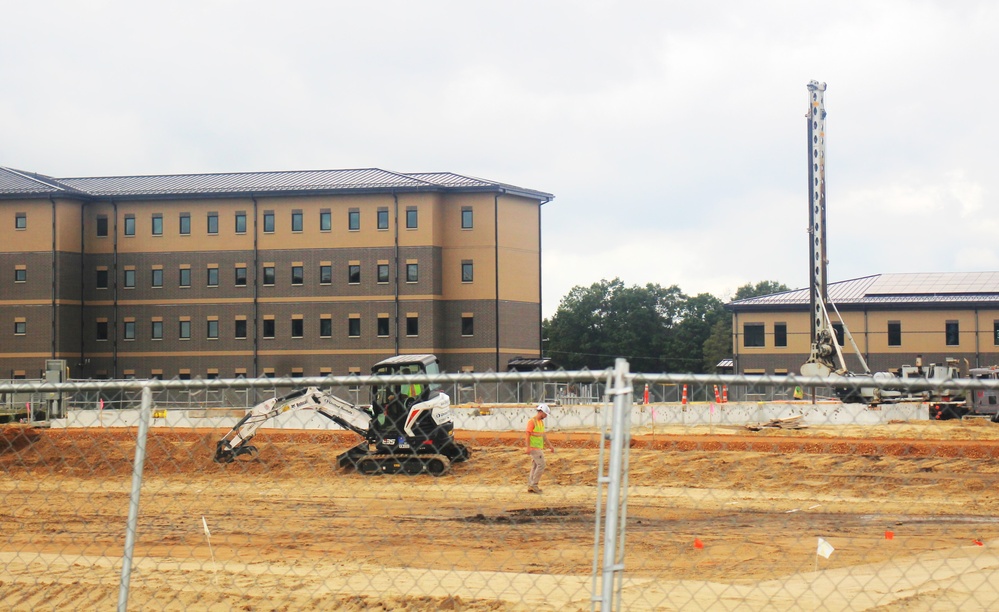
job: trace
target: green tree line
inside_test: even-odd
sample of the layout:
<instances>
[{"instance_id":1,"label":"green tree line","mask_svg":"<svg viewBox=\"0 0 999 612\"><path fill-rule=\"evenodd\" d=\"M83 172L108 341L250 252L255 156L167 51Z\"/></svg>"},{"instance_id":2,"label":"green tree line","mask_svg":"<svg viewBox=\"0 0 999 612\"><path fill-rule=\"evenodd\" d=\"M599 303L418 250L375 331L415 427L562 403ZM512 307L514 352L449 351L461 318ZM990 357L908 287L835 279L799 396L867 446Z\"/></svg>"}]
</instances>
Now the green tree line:
<instances>
[{"instance_id":1,"label":"green tree line","mask_svg":"<svg viewBox=\"0 0 999 612\"><path fill-rule=\"evenodd\" d=\"M543 321L544 355L565 369L603 369L612 366L616 357L626 357L633 372L711 373L720 360L732 357L731 316L726 311L722 300L708 293L688 296L677 286L663 287L657 284L626 286L619 278L608 281L604 279L587 287L575 286L562 300L553 316ZM731 299L736 300L790 290L784 284L773 281L744 284Z\"/></svg>"}]
</instances>

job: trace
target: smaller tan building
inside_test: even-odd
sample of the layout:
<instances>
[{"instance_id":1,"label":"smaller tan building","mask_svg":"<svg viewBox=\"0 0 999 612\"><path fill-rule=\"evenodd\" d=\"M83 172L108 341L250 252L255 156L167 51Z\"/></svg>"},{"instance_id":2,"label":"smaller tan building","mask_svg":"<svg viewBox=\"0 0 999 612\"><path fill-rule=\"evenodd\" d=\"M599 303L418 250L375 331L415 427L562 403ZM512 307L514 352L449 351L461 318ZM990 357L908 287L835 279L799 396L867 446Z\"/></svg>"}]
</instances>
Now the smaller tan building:
<instances>
[{"instance_id":1,"label":"smaller tan building","mask_svg":"<svg viewBox=\"0 0 999 612\"><path fill-rule=\"evenodd\" d=\"M904 365L913 365L919 356L924 364L942 363L948 358L956 358L972 367L999 365L999 272L974 272L969 273L901 273L881 274L834 283L828 285L828 299L834 307L830 313L850 371L862 372L863 368L853 347L854 342L872 371L895 371ZM809 290L807 288L730 302L726 307L732 314L733 369L736 374L796 374L809 355L811 343Z\"/></svg>"}]
</instances>

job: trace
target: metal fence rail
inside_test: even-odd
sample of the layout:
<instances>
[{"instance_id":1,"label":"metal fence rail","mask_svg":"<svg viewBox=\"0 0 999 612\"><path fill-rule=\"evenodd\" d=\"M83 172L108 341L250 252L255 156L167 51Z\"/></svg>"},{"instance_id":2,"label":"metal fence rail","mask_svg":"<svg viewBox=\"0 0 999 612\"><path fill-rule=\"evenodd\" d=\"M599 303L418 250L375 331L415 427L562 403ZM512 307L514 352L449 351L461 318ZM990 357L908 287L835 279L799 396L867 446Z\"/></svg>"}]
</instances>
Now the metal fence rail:
<instances>
[{"instance_id":1,"label":"metal fence rail","mask_svg":"<svg viewBox=\"0 0 999 612\"><path fill-rule=\"evenodd\" d=\"M999 426L987 418L936 420L928 399L874 404L840 404L826 380L787 376L723 376L631 373L622 359L612 371L499 373L229 380L7 381L0 386L10 405L31 401L34 408L59 401L59 409L0 424L0 580L10 609L345 609L476 610L865 609L909 605L917 609L993 609L999 602L991 573L999 564L999 497ZM360 438L312 412L282 411L255 432L256 454L228 463L213 462L216 446L250 406L300 387L318 386L357 406L370 404L369 386L379 383L435 385L451 396L455 437L473 452L446 475L365 475L337 463L336 457ZM539 494L527 493L526 423L542 400L551 406L547 435L553 444ZM949 394L999 390L997 381L949 380L945 383L896 379L876 382L884 390L920 391L947 388ZM801 386L802 400L786 394Z\"/></svg>"}]
</instances>

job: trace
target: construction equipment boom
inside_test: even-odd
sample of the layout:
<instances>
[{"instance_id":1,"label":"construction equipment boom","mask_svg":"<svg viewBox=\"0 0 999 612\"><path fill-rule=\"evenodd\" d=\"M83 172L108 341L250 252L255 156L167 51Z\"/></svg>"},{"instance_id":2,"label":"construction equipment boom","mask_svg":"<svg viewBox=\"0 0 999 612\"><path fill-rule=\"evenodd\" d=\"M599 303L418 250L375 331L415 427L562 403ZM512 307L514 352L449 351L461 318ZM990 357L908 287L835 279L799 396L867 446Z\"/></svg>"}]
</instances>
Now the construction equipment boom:
<instances>
[{"instance_id":1,"label":"construction equipment boom","mask_svg":"<svg viewBox=\"0 0 999 612\"><path fill-rule=\"evenodd\" d=\"M299 389L283 396L266 400L254 407L217 443L214 461L227 464L242 456L254 457L259 449L249 444L263 423L285 412L296 410L312 410L364 438L362 442L337 456L337 464L343 468L352 467L365 474L397 473L416 474L425 472L438 476L448 473L452 463L469 460L471 450L454 440L453 423L449 397L434 384L410 383L372 385L372 401L370 410L357 406L317 387ZM422 375L439 373L439 363L434 355L402 355L380 361L372 369L373 375Z\"/></svg>"}]
</instances>

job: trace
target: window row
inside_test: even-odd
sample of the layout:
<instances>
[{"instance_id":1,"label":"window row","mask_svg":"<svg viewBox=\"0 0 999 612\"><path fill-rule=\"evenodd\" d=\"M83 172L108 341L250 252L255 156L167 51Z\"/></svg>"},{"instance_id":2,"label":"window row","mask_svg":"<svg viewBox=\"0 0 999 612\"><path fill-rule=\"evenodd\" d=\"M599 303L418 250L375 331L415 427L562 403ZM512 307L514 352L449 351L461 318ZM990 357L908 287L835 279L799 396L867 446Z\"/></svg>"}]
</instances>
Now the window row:
<instances>
[{"instance_id":1,"label":"window row","mask_svg":"<svg viewBox=\"0 0 999 612\"><path fill-rule=\"evenodd\" d=\"M287 218L290 231L296 234L305 231L305 213L301 210L292 210ZM202 227L207 235L216 235L220 233L220 221L218 212L207 212ZM265 210L262 215L262 233L275 233L278 229L278 214L272 210ZM419 215L417 206L405 206L405 229L414 230L419 228ZM349 231L360 231L362 215L359 208L351 208L347 211L346 226ZM333 214L331 209L321 209L317 221L319 231L328 232L333 230ZM192 215L188 212L180 212L177 219L178 235L190 235L192 231ZM388 207L380 207L376 210L375 221L377 230L388 230L390 225L390 212ZM127 236L135 236L137 232L136 214L126 213L122 220L122 235ZM235 234L246 234L248 225L246 211L236 211L232 223ZM160 213L152 213L150 230L151 236L162 236L164 232L164 215ZM106 238L109 234L110 218L106 215L98 215L96 219L96 236ZM472 207L461 207L460 226L463 230L474 229ZM15 220L15 229L27 229L27 213L17 213Z\"/></svg>"},{"instance_id":2,"label":"window row","mask_svg":"<svg viewBox=\"0 0 999 612\"><path fill-rule=\"evenodd\" d=\"M204 338L211 340L219 340L221 331L219 317L209 317L203 322ZM152 318L148 323L147 337L152 340L165 340L165 323L162 318ZM290 318L290 324L287 328L290 338L304 338L306 333L306 323L304 317L297 316ZM346 322L346 336L353 338L362 336L362 320L360 314L350 314ZM193 331L193 322L188 318L182 317L176 322L177 340L191 340ZM131 318L124 318L122 330L122 338L127 341L135 341L139 332L138 322ZM333 320L331 316L321 316L318 321L317 337L330 339L333 335ZM248 335L248 322L246 318L236 318L232 323L231 331L233 339L246 339ZM261 338L271 339L277 337L277 320L271 317L266 317L262 320ZM419 337L419 316L415 314L408 314L405 318L405 336L410 337ZM388 337L390 333L390 316L379 314L376 318L376 337ZM474 315L464 313L461 318L461 328L462 336L470 337L474 335ZM96 341L109 341L109 322L105 319L97 319L96 324ZM15 333L23 336L26 332L26 322L19 320L15 322Z\"/></svg>"},{"instance_id":3,"label":"window row","mask_svg":"<svg viewBox=\"0 0 999 612\"><path fill-rule=\"evenodd\" d=\"M294 286L304 285L306 281L305 266L301 264L294 264L289 267L289 283ZM348 264L346 272L347 284L356 285L361 283L362 275L362 265L356 261ZM261 285L266 286L275 286L277 281L277 268L273 265L262 265L261 270ZM155 288L163 288L165 271L162 266L155 266L149 270L149 286ZM218 265L209 265L205 270L205 287L217 287L220 283L220 271ZM193 270L189 265L181 265L177 270L178 287L191 287ZM375 279L378 284L387 284L391 282L390 267L388 263L377 263L375 271ZM320 264L318 272L318 285L331 285L333 281L333 270L331 264ZM247 269L245 265L238 264L233 268L234 287L247 287ZM419 262L406 262L405 267L405 283L419 283ZM96 270L95 288L100 289L109 289L110 271L105 267L101 267ZM137 286L137 270L133 267L124 267L122 282L124 288L131 289ZM474 281L474 266L471 260L461 262L461 278L463 283L470 283ZM15 282L26 282L27 270L22 266L15 270Z\"/></svg>"},{"instance_id":4,"label":"window row","mask_svg":"<svg viewBox=\"0 0 999 612\"><path fill-rule=\"evenodd\" d=\"M744 323L743 328L743 347L766 347L766 332L764 323ZM946 346L960 346L960 331L959 322L954 320L945 321L944 330L944 340ZM902 347L902 323L898 321L888 321L886 330L888 347ZM774 347L786 347L788 335L786 323L774 323L773 328ZM845 346L845 331L842 323L833 323L833 329L839 346ZM995 320L993 330L993 342L995 346L999 346L999 320Z\"/></svg>"}]
</instances>

